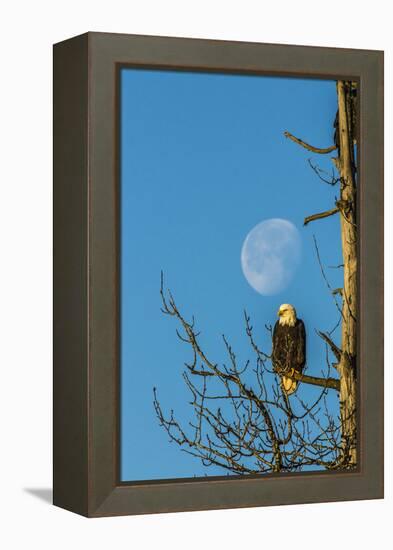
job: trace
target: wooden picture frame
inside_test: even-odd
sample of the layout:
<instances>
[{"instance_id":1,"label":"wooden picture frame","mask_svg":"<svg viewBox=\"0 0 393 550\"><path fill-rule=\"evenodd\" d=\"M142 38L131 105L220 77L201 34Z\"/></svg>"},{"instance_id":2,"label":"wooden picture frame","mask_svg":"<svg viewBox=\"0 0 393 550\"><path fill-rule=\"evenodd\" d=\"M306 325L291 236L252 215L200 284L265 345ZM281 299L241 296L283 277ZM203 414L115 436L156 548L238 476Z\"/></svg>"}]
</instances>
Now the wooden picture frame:
<instances>
[{"instance_id":1,"label":"wooden picture frame","mask_svg":"<svg viewBox=\"0 0 393 550\"><path fill-rule=\"evenodd\" d=\"M54 45L54 414L54 505L90 517L350 500L383 498L383 101L383 52L373 51L98 33L88 33ZM298 76L355 80L360 86L360 136L359 169L362 184L359 197L360 219L360 290L359 385L360 467L354 472L321 472L228 478L184 479L127 483L119 482L119 261L118 192L119 162L117 108L119 67L130 66L212 72Z\"/></svg>"}]
</instances>

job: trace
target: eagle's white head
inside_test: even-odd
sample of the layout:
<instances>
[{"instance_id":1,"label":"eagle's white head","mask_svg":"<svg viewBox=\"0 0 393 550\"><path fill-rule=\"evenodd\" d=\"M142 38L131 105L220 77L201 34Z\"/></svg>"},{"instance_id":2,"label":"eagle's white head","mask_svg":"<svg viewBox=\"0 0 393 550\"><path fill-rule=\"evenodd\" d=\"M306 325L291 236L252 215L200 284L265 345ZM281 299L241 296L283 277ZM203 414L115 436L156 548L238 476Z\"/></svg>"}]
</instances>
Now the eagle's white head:
<instances>
[{"instance_id":1,"label":"eagle's white head","mask_svg":"<svg viewBox=\"0 0 393 550\"><path fill-rule=\"evenodd\" d=\"M297 318L295 309L292 305L288 304L282 304L278 310L279 322L280 325L295 326Z\"/></svg>"}]
</instances>

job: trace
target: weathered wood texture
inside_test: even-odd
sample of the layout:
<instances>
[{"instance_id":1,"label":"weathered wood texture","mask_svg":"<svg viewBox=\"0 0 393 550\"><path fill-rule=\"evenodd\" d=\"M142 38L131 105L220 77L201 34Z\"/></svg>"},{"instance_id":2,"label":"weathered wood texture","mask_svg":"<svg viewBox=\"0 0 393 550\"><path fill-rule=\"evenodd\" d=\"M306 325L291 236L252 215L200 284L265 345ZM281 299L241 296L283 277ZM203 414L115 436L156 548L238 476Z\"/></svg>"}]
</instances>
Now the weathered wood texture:
<instances>
[{"instance_id":1,"label":"weathered wood texture","mask_svg":"<svg viewBox=\"0 0 393 550\"><path fill-rule=\"evenodd\" d=\"M339 149L338 166L340 174L340 217L343 264L342 323L341 357L337 367L340 378L340 399L343 452L346 456L345 461L349 467L357 465L356 410L356 394L357 316L358 288L357 281L357 269L358 243L356 210L357 210L354 152L354 122L351 115L353 111L351 93L352 83L339 80L337 84L338 104L338 113Z\"/></svg>"}]
</instances>

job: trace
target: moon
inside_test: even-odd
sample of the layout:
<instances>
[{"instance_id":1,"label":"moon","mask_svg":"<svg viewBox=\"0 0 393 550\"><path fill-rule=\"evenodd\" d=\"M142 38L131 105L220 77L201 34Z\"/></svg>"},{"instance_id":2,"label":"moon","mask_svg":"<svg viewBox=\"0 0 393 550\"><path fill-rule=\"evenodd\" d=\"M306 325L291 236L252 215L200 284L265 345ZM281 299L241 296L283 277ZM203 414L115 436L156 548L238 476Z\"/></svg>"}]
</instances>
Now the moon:
<instances>
[{"instance_id":1,"label":"moon","mask_svg":"<svg viewBox=\"0 0 393 550\"><path fill-rule=\"evenodd\" d=\"M261 295L272 295L280 293L289 285L299 265L301 257L301 239L298 229L288 219L273 218L262 221L249 232L244 241L241 252L241 264L244 276L252 288Z\"/></svg>"}]
</instances>

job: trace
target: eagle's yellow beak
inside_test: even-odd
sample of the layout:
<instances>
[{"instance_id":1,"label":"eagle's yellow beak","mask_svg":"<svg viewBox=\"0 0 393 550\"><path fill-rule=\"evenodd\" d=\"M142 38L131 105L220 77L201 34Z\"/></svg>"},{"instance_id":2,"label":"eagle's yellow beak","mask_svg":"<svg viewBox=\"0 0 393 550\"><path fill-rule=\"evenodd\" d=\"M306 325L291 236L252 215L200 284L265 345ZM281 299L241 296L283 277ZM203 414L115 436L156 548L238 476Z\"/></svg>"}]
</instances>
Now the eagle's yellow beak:
<instances>
[{"instance_id":1,"label":"eagle's yellow beak","mask_svg":"<svg viewBox=\"0 0 393 550\"><path fill-rule=\"evenodd\" d=\"M282 312L280 308L277 312L277 316L281 316L282 314Z\"/></svg>"}]
</instances>

